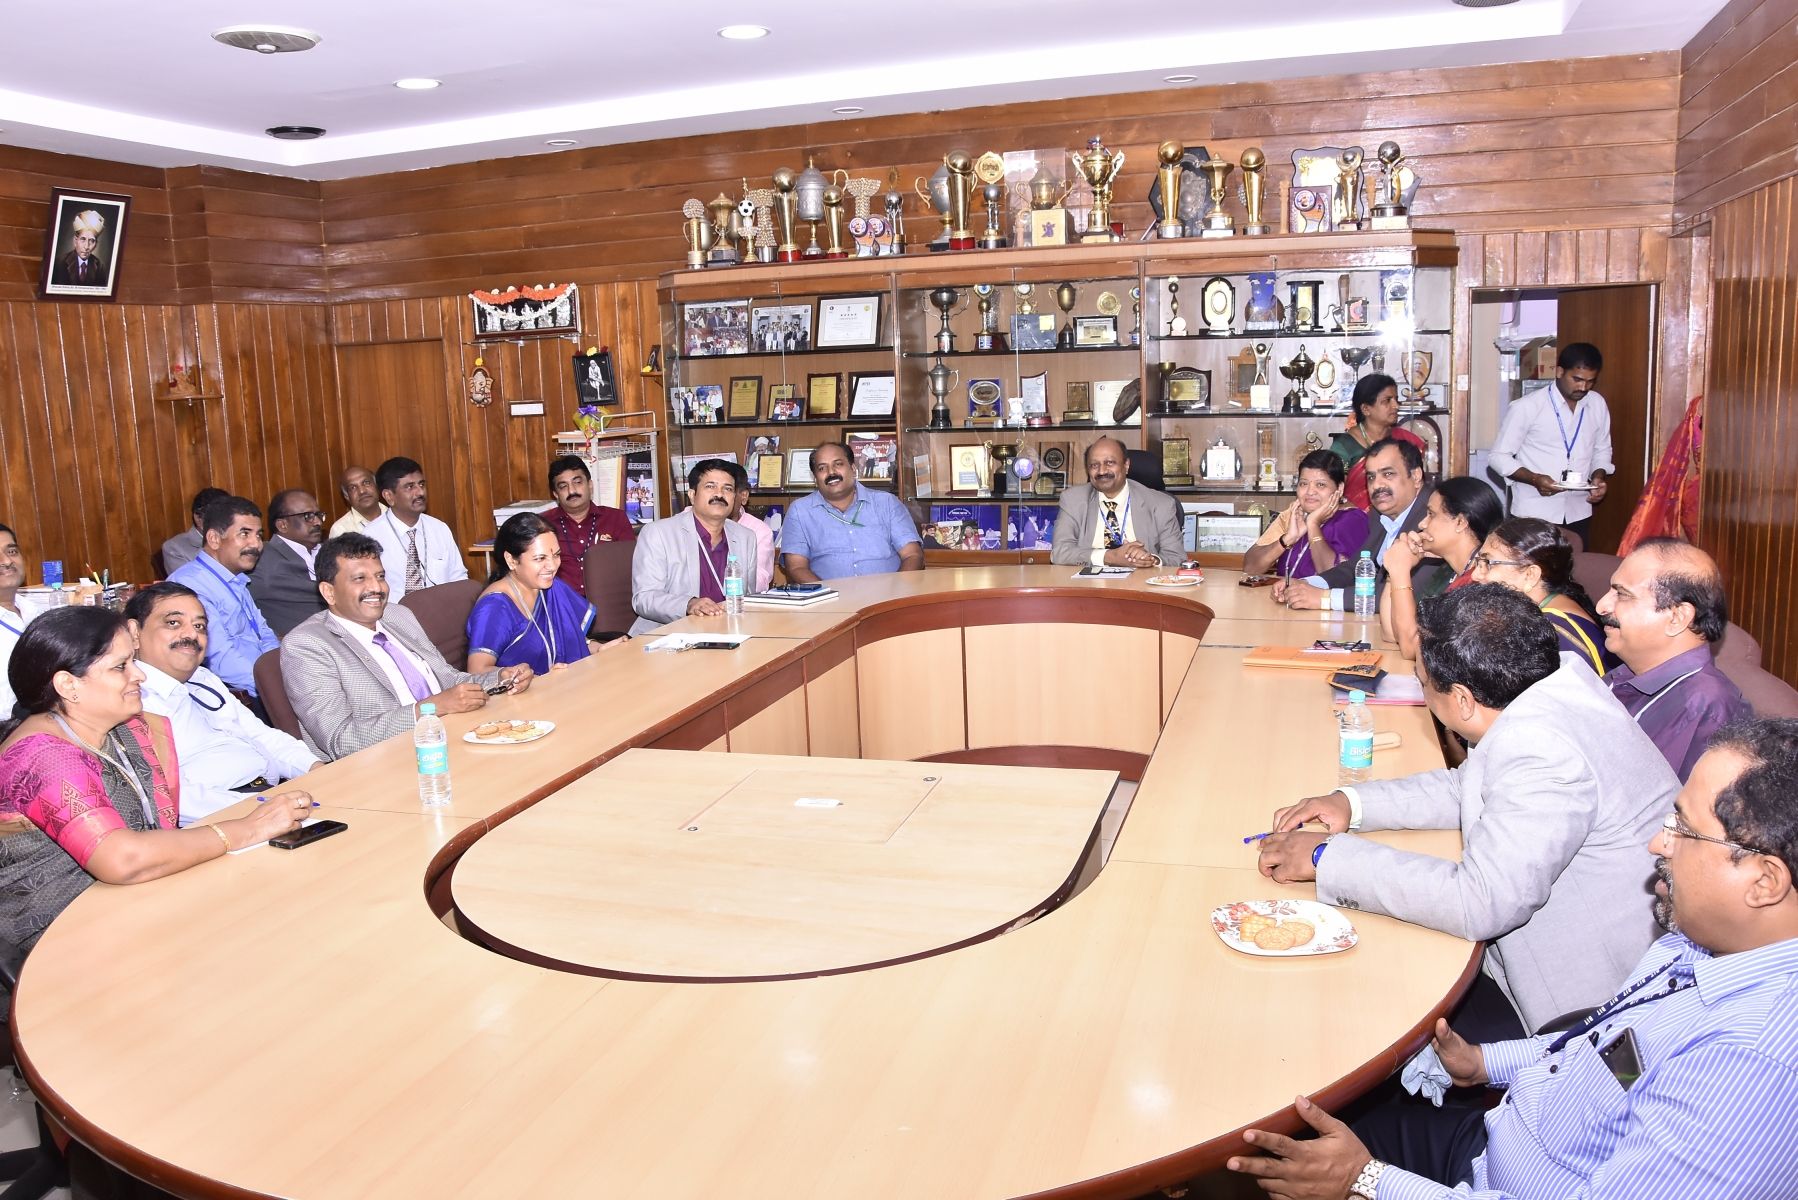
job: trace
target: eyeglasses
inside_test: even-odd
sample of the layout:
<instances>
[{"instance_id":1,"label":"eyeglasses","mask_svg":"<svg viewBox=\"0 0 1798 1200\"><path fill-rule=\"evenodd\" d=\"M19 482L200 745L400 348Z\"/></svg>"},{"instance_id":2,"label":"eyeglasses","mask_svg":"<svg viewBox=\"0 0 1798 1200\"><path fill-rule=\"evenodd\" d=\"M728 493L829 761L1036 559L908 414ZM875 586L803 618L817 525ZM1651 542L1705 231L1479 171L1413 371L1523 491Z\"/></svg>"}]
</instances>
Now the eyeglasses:
<instances>
[{"instance_id":1,"label":"eyeglasses","mask_svg":"<svg viewBox=\"0 0 1798 1200\"><path fill-rule=\"evenodd\" d=\"M1675 810L1665 817L1662 824L1663 831L1672 836L1717 844L1745 854L1776 856L1771 852L1728 840L1698 833L1687 826L1679 812Z\"/></svg>"},{"instance_id":2,"label":"eyeglasses","mask_svg":"<svg viewBox=\"0 0 1798 1200\"><path fill-rule=\"evenodd\" d=\"M1535 564L1526 561L1499 559L1491 557L1483 553L1477 553L1470 559L1470 566L1477 569L1489 569L1495 567L1511 567L1522 569Z\"/></svg>"},{"instance_id":3,"label":"eyeglasses","mask_svg":"<svg viewBox=\"0 0 1798 1200\"><path fill-rule=\"evenodd\" d=\"M297 520L302 522L323 521L325 513L315 510L289 513L275 519L278 520Z\"/></svg>"}]
</instances>

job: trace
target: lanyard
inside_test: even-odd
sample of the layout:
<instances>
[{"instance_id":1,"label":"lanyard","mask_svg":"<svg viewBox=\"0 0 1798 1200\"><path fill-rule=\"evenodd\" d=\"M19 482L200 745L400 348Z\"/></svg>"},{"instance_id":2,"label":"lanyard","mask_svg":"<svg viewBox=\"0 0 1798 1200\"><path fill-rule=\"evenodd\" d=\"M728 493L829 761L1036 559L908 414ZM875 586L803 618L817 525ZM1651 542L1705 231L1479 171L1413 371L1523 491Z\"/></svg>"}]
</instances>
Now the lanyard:
<instances>
[{"instance_id":1,"label":"lanyard","mask_svg":"<svg viewBox=\"0 0 1798 1200\"><path fill-rule=\"evenodd\" d=\"M719 575L716 566L712 563L711 549L706 540L703 526L694 518L701 552L700 556L703 563L715 582L721 595L729 596L723 580ZM724 543L728 557L729 549L728 524L724 532Z\"/></svg>"},{"instance_id":2,"label":"lanyard","mask_svg":"<svg viewBox=\"0 0 1798 1200\"><path fill-rule=\"evenodd\" d=\"M217 712L223 710L226 704L226 698L216 690L205 684L190 680L185 683L190 698L198 705L209 712ZM217 703L210 703L200 698L199 692L204 692Z\"/></svg>"},{"instance_id":3,"label":"lanyard","mask_svg":"<svg viewBox=\"0 0 1798 1200\"><path fill-rule=\"evenodd\" d=\"M23 624L24 620L23 616L20 617L21 623L17 628L8 620L3 611L0 611L0 627L17 637L23 637Z\"/></svg>"},{"instance_id":4,"label":"lanyard","mask_svg":"<svg viewBox=\"0 0 1798 1200\"><path fill-rule=\"evenodd\" d=\"M1677 964L1677 960L1666 964L1616 996L1613 1000L1589 1015L1582 1021L1560 1035L1544 1051L1544 1057L1558 1052L1574 1039L1587 1033L1603 1022L1628 1009L1667 998L1689 986L1677 979L1672 980L1667 990L1634 1000L1627 999L1668 972Z\"/></svg>"},{"instance_id":5,"label":"lanyard","mask_svg":"<svg viewBox=\"0 0 1798 1200\"><path fill-rule=\"evenodd\" d=\"M159 824L154 806L134 768L123 762L123 750L118 741L116 732L109 732L106 739L121 756L117 760L104 751L88 745L75 733L60 714L52 714L56 722L70 739L121 773L138 799L150 829L157 829Z\"/></svg>"},{"instance_id":6,"label":"lanyard","mask_svg":"<svg viewBox=\"0 0 1798 1200\"><path fill-rule=\"evenodd\" d=\"M384 516L395 533L403 562L407 547L407 533L416 533L416 550L420 567L420 574L426 587L433 585L427 569L427 557L428 549L423 522L423 514L410 530L402 530L401 525L393 518L391 508Z\"/></svg>"},{"instance_id":7,"label":"lanyard","mask_svg":"<svg viewBox=\"0 0 1798 1200\"><path fill-rule=\"evenodd\" d=\"M1118 519L1118 533L1120 547L1128 538L1129 529L1130 501L1126 488L1122 512ZM1099 500L1100 505L1115 505L1117 501L1106 498L1100 493ZM1102 516L1100 524L1102 532L1104 523Z\"/></svg>"},{"instance_id":8,"label":"lanyard","mask_svg":"<svg viewBox=\"0 0 1798 1200\"><path fill-rule=\"evenodd\" d=\"M1572 436L1568 436L1560 411L1562 404L1557 388L1550 401L1569 466L1571 466L1573 447L1577 443L1587 411L1586 406L1579 406L1578 417Z\"/></svg>"},{"instance_id":9,"label":"lanyard","mask_svg":"<svg viewBox=\"0 0 1798 1200\"><path fill-rule=\"evenodd\" d=\"M1638 724L1651 708L1680 684L1700 672L1703 667L1699 667L1675 679L1659 691L1639 710L1634 714L1634 718Z\"/></svg>"},{"instance_id":10,"label":"lanyard","mask_svg":"<svg viewBox=\"0 0 1798 1200\"><path fill-rule=\"evenodd\" d=\"M858 497L846 515L827 501L823 501L823 506L828 513L841 524L847 527L862 527L860 522L856 515L864 502L864 498Z\"/></svg>"},{"instance_id":11,"label":"lanyard","mask_svg":"<svg viewBox=\"0 0 1798 1200\"><path fill-rule=\"evenodd\" d=\"M576 566L583 567L585 554L598 541L598 525L597 506L590 506L586 521L590 526L590 530L583 532L581 522L575 521L559 508L555 514L558 536L566 531L568 535L567 540L577 546L577 552L574 556Z\"/></svg>"},{"instance_id":12,"label":"lanyard","mask_svg":"<svg viewBox=\"0 0 1798 1200\"><path fill-rule=\"evenodd\" d=\"M247 591L247 584L242 588L238 588L237 577L225 574L223 569L210 555L202 551L198 558L229 590L239 614L246 620L252 633L254 633L259 615L253 603L246 599Z\"/></svg>"}]
</instances>

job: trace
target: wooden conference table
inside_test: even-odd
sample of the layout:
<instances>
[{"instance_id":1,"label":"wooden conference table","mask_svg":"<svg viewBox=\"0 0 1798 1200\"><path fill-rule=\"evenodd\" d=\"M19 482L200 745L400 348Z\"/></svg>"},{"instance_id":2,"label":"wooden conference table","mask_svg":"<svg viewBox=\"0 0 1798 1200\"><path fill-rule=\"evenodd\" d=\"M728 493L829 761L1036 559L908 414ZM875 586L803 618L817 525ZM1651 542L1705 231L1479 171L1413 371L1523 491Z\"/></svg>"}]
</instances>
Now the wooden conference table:
<instances>
[{"instance_id":1,"label":"wooden conference table","mask_svg":"<svg viewBox=\"0 0 1798 1200\"><path fill-rule=\"evenodd\" d=\"M1293 1129L1296 1093L1335 1105L1393 1071L1473 977L1474 946L1363 912L1354 950L1302 960L1257 959L1229 950L1209 928L1212 907L1236 899L1314 894L1261 879L1242 835L1264 829L1274 806L1334 786L1334 718L1317 674L1244 667L1244 647L1352 634L1341 618L1286 613L1217 570L1197 590L1165 591L1131 580L1075 581L1065 566L947 569L847 581L829 605L740 618L753 639L735 651L645 654L641 638L448 723L453 737L493 716L555 720L556 732L523 748L452 744L453 804L421 812L408 740L395 739L314 772L305 784L348 832L293 853L256 848L147 885L89 888L46 933L25 965L13 1025L24 1073L53 1118L117 1165L182 1195L316 1197L683 1196L1131 1196L1218 1166L1248 1124ZM1375 720L1402 743L1375 756L1380 777L1441 765L1422 709L1379 709ZM1109 862L1066 902L1117 775L1141 784ZM1438 831L1374 837L1453 856L1458 837Z\"/></svg>"}]
</instances>

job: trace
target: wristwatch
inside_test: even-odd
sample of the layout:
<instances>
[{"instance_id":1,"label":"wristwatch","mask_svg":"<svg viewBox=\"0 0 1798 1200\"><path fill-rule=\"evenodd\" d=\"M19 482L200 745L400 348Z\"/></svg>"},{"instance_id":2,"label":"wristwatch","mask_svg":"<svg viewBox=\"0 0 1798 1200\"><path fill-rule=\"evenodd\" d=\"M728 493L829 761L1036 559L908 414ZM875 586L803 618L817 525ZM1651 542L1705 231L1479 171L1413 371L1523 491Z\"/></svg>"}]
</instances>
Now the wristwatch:
<instances>
[{"instance_id":1,"label":"wristwatch","mask_svg":"<svg viewBox=\"0 0 1798 1200\"><path fill-rule=\"evenodd\" d=\"M1377 1159L1370 1159L1368 1163L1362 1168L1356 1180L1349 1189L1349 1195L1361 1197L1365 1200L1376 1200L1378 1184L1383 1173L1387 1168L1387 1164Z\"/></svg>"}]
</instances>

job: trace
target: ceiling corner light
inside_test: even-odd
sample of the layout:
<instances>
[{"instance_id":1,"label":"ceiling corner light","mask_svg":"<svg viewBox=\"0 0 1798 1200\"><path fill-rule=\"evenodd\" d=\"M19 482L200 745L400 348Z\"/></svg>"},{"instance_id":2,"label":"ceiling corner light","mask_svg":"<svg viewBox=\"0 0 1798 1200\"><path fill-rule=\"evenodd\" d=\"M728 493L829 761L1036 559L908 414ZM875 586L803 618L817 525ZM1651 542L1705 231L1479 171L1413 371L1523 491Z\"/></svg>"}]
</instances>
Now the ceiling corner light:
<instances>
[{"instance_id":1,"label":"ceiling corner light","mask_svg":"<svg viewBox=\"0 0 1798 1200\"><path fill-rule=\"evenodd\" d=\"M1164 81L1171 84L1188 84L1196 81L1197 76L1192 74L1175 74L1164 77Z\"/></svg>"},{"instance_id":2,"label":"ceiling corner light","mask_svg":"<svg viewBox=\"0 0 1798 1200\"><path fill-rule=\"evenodd\" d=\"M265 132L271 137L282 140L313 140L323 136L327 131L322 127L285 125L268 128Z\"/></svg>"},{"instance_id":3,"label":"ceiling corner light","mask_svg":"<svg viewBox=\"0 0 1798 1200\"><path fill-rule=\"evenodd\" d=\"M558 148L566 148L578 145L578 141L574 139L562 138L550 139L544 143L548 146Z\"/></svg>"},{"instance_id":4,"label":"ceiling corner light","mask_svg":"<svg viewBox=\"0 0 1798 1200\"><path fill-rule=\"evenodd\" d=\"M727 40L755 40L768 36L771 31L766 27L750 24L728 25L717 30L717 35Z\"/></svg>"},{"instance_id":5,"label":"ceiling corner light","mask_svg":"<svg viewBox=\"0 0 1798 1200\"><path fill-rule=\"evenodd\" d=\"M399 89L417 91L432 90L441 86L441 80L417 77L409 77L396 80L393 86Z\"/></svg>"},{"instance_id":6,"label":"ceiling corner light","mask_svg":"<svg viewBox=\"0 0 1798 1200\"><path fill-rule=\"evenodd\" d=\"M322 40L319 34L301 28L250 24L224 27L213 32L210 37L222 44L267 55L307 51L313 48Z\"/></svg>"},{"instance_id":7,"label":"ceiling corner light","mask_svg":"<svg viewBox=\"0 0 1798 1200\"><path fill-rule=\"evenodd\" d=\"M863 107L850 105L833 108L833 113L840 115L849 115L858 114L864 111Z\"/></svg>"}]
</instances>

